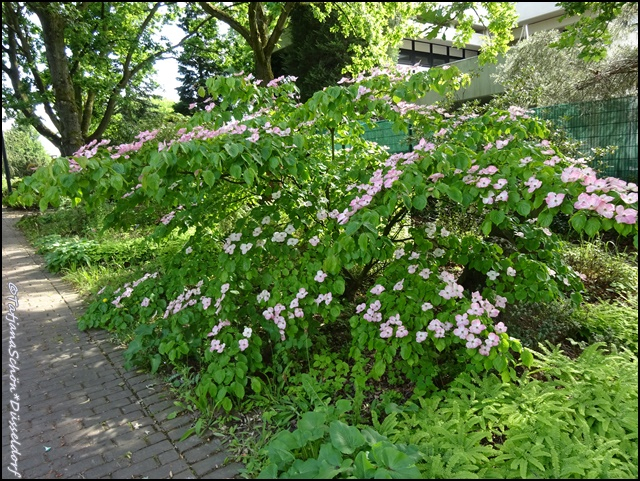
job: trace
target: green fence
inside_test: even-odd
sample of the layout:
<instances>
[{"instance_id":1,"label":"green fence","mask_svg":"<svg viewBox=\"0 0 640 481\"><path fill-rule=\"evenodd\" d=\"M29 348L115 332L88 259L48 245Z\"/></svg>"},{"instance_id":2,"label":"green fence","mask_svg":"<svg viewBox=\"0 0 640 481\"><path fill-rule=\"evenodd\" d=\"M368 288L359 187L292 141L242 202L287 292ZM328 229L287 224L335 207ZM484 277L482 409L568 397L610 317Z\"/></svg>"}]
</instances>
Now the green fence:
<instances>
[{"instance_id":1,"label":"green fence","mask_svg":"<svg viewBox=\"0 0 640 481\"><path fill-rule=\"evenodd\" d=\"M603 175L616 177L638 183L638 101L636 96L603 101L569 104L533 109L538 117L554 121L559 127L566 129L570 136L581 143L579 149L585 157L592 155L592 148L614 145L618 147L615 153L604 156L599 164L592 167L600 169ZM388 147L390 153L406 152L412 149L406 134L393 132L390 121L380 121L374 129L367 129L363 138Z\"/></svg>"},{"instance_id":2,"label":"green fence","mask_svg":"<svg viewBox=\"0 0 640 481\"><path fill-rule=\"evenodd\" d=\"M394 133L392 127L392 123L388 121L378 121L374 129L365 128L366 130L363 136L366 140L375 142L380 145L388 147L388 152L392 154L397 153L404 153L412 150L412 146L409 141L409 137L404 133Z\"/></svg>"},{"instance_id":3,"label":"green fence","mask_svg":"<svg viewBox=\"0 0 640 481\"><path fill-rule=\"evenodd\" d=\"M594 167L601 171L603 176L611 176L638 183L638 97L626 97L599 101L586 102L543 107L534 109L536 115L542 118L553 121L556 125L565 129L571 137L580 142L579 150L585 157L593 154L592 149L599 147L617 146L617 150L612 154L605 155Z\"/></svg>"}]
</instances>

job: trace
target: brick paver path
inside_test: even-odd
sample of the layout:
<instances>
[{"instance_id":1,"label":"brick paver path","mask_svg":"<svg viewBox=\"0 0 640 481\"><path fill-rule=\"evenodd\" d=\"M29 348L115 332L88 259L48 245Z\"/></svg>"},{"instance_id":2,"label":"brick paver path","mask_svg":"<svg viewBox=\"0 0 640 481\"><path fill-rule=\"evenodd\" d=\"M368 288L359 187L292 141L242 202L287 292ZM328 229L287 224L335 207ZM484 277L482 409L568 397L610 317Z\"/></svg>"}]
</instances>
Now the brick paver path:
<instances>
[{"instance_id":1,"label":"brick paver path","mask_svg":"<svg viewBox=\"0 0 640 481\"><path fill-rule=\"evenodd\" d=\"M84 308L81 298L57 276L46 271L41 257L37 255L14 225L23 214L2 207L2 294L3 300L2 351L2 479L22 478L33 479L103 478L118 479L144 478L153 479L188 478L218 479L239 477L240 464L225 462L227 456L219 439L203 439L193 436L182 442L177 442L194 421L188 416L179 416L171 420L166 419L169 413L176 410L170 393L160 380L144 373L124 370L121 348L109 341L109 334L103 331L78 331L76 318Z\"/></svg>"}]
</instances>

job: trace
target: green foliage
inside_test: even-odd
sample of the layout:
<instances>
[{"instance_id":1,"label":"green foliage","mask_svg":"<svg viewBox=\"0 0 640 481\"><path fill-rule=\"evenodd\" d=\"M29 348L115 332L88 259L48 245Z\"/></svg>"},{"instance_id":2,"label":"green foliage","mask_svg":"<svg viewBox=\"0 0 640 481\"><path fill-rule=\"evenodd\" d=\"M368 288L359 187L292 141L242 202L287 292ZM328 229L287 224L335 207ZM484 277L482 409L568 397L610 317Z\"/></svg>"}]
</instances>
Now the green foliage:
<instances>
[{"instance_id":1,"label":"green foliage","mask_svg":"<svg viewBox=\"0 0 640 481\"><path fill-rule=\"evenodd\" d=\"M156 256L157 245L143 238L136 238L117 240L105 240L99 241L87 239L71 238L63 238L55 233L54 235L41 237L34 245L38 248L37 253L43 254L48 269L53 272L58 272L64 269L74 271L84 265L89 266L96 264L122 266L126 267L132 264L139 264Z\"/></svg>"},{"instance_id":2,"label":"green foliage","mask_svg":"<svg viewBox=\"0 0 640 481\"><path fill-rule=\"evenodd\" d=\"M391 443L386 437L370 427L359 429L346 423L341 419L353 408L347 400L340 400L333 406L329 405L302 414L294 431L281 431L267 444L263 451L269 459L257 479L272 478L344 478L371 479L375 478L418 479L422 477L416 466L418 456L417 447Z\"/></svg>"},{"instance_id":3,"label":"green foliage","mask_svg":"<svg viewBox=\"0 0 640 481\"><path fill-rule=\"evenodd\" d=\"M109 149L97 145L74 158L57 160L49 171L39 170L15 197L42 192L44 201L54 203L65 196L94 208L113 198L114 207L105 220L108 227L163 213L153 232L156 239L187 232L191 235L183 250L154 273L141 274L127 286L108 285L80 321L80 328L99 327L135 333L125 356L130 364L180 369L187 365L199 370L192 401L201 412L230 411L289 369L288 379L316 378L327 372L336 388L344 378L344 395L362 398L384 385L419 396L428 394L462 372L497 372L505 383L516 379L516 366L531 363L530 354L496 317L516 304L580 303L581 278L564 260L565 245L549 228L557 214L570 216L569 226L589 235L612 230L637 240L637 206L632 185L608 178L608 211L578 207L598 181L593 172L551 143L546 125L518 108L456 115L439 108L412 104L429 89L443 90L460 79L454 67L409 75L379 70L317 93L303 105L297 102L295 86L285 79L274 80L264 87L243 76L219 77L207 81L208 92L220 99L209 111L199 111L173 136L159 140L153 132L141 133L139 142ZM363 127L383 118L400 132L410 124L416 139L413 152L393 154L362 138ZM477 220L466 225L455 225L450 212ZM331 369L320 355L329 356L336 369Z\"/></svg>"},{"instance_id":4,"label":"green foliage","mask_svg":"<svg viewBox=\"0 0 640 481\"><path fill-rule=\"evenodd\" d=\"M317 91L330 85L334 85L342 76L343 70L351 63L352 55L351 44L355 43L363 47L363 41L353 37L346 37L336 30L338 23L338 18L335 10L321 22L314 17L312 7L308 5L299 4L291 11L289 27L290 45L279 51L273 61L282 64L280 68L274 67L275 76L280 71L284 74L297 77L296 84L300 90L300 97L303 102L307 100Z\"/></svg>"},{"instance_id":5,"label":"green foliage","mask_svg":"<svg viewBox=\"0 0 640 481\"><path fill-rule=\"evenodd\" d=\"M510 334L521 341L524 346L535 349L539 343L548 342L555 344L566 344L568 339L582 340L580 324L574 316L574 309L568 301L557 301L549 303L521 303L513 305L509 310L501 314L500 318L509 328Z\"/></svg>"},{"instance_id":6,"label":"green foliage","mask_svg":"<svg viewBox=\"0 0 640 481\"><path fill-rule=\"evenodd\" d=\"M3 138L10 169L10 174L13 187L16 182L16 177L25 177L31 175L35 169L46 164L50 161L50 157L38 139L38 135L32 127L28 126L14 126L6 132L3 132ZM4 178L4 163L3 165L3 180Z\"/></svg>"},{"instance_id":7,"label":"green foliage","mask_svg":"<svg viewBox=\"0 0 640 481\"><path fill-rule=\"evenodd\" d=\"M637 355L638 349L638 299L637 294L626 302L618 301L603 302L594 304L589 304L575 312L573 316L580 329L580 337L575 337L589 343L602 342L616 345L619 350L628 349Z\"/></svg>"},{"instance_id":8,"label":"green foliage","mask_svg":"<svg viewBox=\"0 0 640 481\"><path fill-rule=\"evenodd\" d=\"M180 7L176 4L167 4L159 11L161 4L88 2L84 4L23 2L2 2L3 62L3 71L9 81L3 83L3 106L11 118L21 113L28 124L35 126L65 155L70 155L86 142L102 137L114 114L120 109L132 111L142 98L149 98L155 84L149 80L153 72L153 60L171 49L168 40L159 35L162 26L173 20ZM39 105L55 128L48 127L36 112Z\"/></svg>"},{"instance_id":9,"label":"green foliage","mask_svg":"<svg viewBox=\"0 0 640 481\"><path fill-rule=\"evenodd\" d=\"M579 58L589 61L595 61L600 60L606 56L606 48L611 42L611 34L609 30L609 25L615 18L619 16L624 7L636 2L559 2L558 4L566 11L561 20L575 15L579 16L578 22L567 26L564 31L556 46L563 48L578 46L580 50Z\"/></svg>"},{"instance_id":10,"label":"green foliage","mask_svg":"<svg viewBox=\"0 0 640 481\"><path fill-rule=\"evenodd\" d=\"M472 478L635 478L637 474L637 357L628 351L605 354L598 343L586 349L579 358L572 362L557 348L536 353L533 372L523 374L514 384L504 384L495 376L462 375L452 383L447 392L423 399L403 409L389 438L392 442L416 444L422 459L417 465L425 478L449 479L459 477Z\"/></svg>"},{"instance_id":11,"label":"green foliage","mask_svg":"<svg viewBox=\"0 0 640 481\"><path fill-rule=\"evenodd\" d=\"M184 115L193 115L193 108L189 107L195 103L198 109L204 109L206 105L205 98L198 95L198 90L205 87L205 83L207 79L216 75L231 74L239 72L249 72L253 70L253 62L250 49L241 40L238 33L231 29L227 34L221 34L217 23L210 21L199 28L198 34L183 42L182 51L178 58L178 68L181 84L177 89L180 99L174 106L174 110ZM187 33L193 30L206 16L196 9L193 4L187 4L184 15L180 23L181 28Z\"/></svg>"},{"instance_id":12,"label":"green foliage","mask_svg":"<svg viewBox=\"0 0 640 481\"><path fill-rule=\"evenodd\" d=\"M638 290L638 279L637 252L626 254L622 252L611 242L596 241L590 242L583 242L578 245L567 245L563 255L567 262L572 268L583 276L583 282L586 290L584 297L589 300L611 300L633 296L637 296Z\"/></svg>"}]
</instances>

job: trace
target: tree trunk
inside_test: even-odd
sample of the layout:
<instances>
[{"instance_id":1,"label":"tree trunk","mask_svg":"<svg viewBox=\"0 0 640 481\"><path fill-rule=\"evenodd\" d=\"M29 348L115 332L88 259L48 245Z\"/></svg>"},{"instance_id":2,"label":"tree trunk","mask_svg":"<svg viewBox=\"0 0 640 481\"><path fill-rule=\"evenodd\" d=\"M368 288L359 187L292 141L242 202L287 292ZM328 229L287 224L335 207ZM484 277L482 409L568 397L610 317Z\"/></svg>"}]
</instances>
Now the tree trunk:
<instances>
[{"instance_id":1,"label":"tree trunk","mask_svg":"<svg viewBox=\"0 0 640 481\"><path fill-rule=\"evenodd\" d=\"M81 123L74 91L73 83L69 73L69 66L65 51L66 47L64 36L64 31L66 24L65 19L55 10L54 4L38 3L32 3L30 6L39 18L42 26L43 38L53 88L55 95L55 106L60 120L61 156L70 156L85 143L82 135Z\"/></svg>"},{"instance_id":2,"label":"tree trunk","mask_svg":"<svg viewBox=\"0 0 640 481\"><path fill-rule=\"evenodd\" d=\"M274 79L274 74L272 69L271 60L271 55L267 56L261 55L254 53L255 69L255 75L256 79L263 80L263 85Z\"/></svg>"}]
</instances>

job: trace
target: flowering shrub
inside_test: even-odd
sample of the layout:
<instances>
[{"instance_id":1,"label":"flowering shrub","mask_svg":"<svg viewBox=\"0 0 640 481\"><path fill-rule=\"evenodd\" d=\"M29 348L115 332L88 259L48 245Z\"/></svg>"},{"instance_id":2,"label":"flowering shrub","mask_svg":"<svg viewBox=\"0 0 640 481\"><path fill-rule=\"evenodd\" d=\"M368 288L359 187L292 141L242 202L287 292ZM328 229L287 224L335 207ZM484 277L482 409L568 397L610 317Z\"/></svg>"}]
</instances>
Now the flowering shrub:
<instances>
[{"instance_id":1,"label":"flowering shrub","mask_svg":"<svg viewBox=\"0 0 640 481\"><path fill-rule=\"evenodd\" d=\"M197 113L175 138L158 142L153 132L140 134L136 143L111 148L104 143L81 151L72 160L58 159L51 169L36 172L30 187L43 194L43 202L56 203L62 195L92 206L113 198L117 203L113 223L135 210L163 208L167 215L158 220L157 235L195 228L187 250L171 269L154 279L155 293L146 289L137 296L133 285L115 293L81 320L83 327L120 324L125 316L131 328L139 324L127 354L133 359L151 357L154 370L163 360L199 363L201 373L196 393L200 407L217 404L231 410L233 398L243 399L247 385L258 392L265 365L308 360L309 350L330 348L316 343L321 333L342 331L347 343L346 354L358 383L388 375L389 382L412 382L415 394L425 393L444 362L469 370L496 369L505 380L513 379L520 346L500 319L500 312L518 301L546 302L564 296L579 304L582 285L579 274L563 263L559 239L548 229L557 212L571 215L570 225L590 235L613 228L622 235L637 235L637 186L614 178L599 179L582 159L569 158L548 141L546 126L521 108L455 116L440 108L413 103L427 92L459 81L455 69L435 69L412 75L377 71L315 94L305 105L297 104L294 84L280 77L264 88L247 76L210 79L211 107ZM411 126L416 142L411 152L390 154L382 147L362 139L363 128L378 119L390 120L401 132ZM437 202L451 204L482 220L475 230L461 231L432 216ZM530 353L523 351L520 361L530 363ZM127 312L135 308L137 320ZM33 195L24 189L16 195Z\"/></svg>"}]
</instances>

